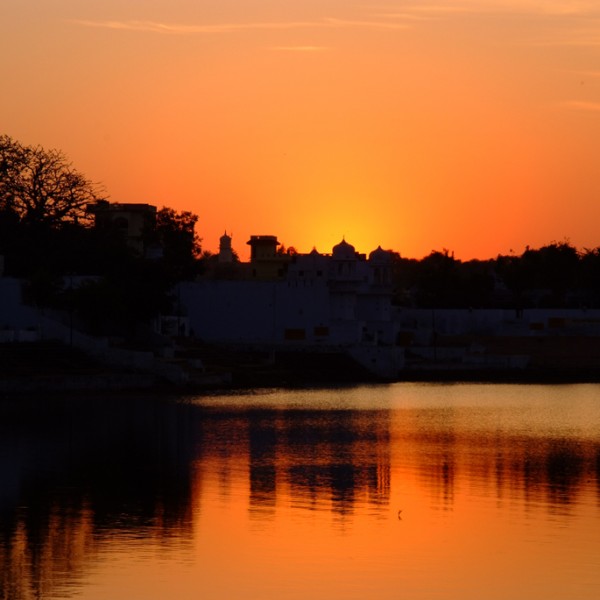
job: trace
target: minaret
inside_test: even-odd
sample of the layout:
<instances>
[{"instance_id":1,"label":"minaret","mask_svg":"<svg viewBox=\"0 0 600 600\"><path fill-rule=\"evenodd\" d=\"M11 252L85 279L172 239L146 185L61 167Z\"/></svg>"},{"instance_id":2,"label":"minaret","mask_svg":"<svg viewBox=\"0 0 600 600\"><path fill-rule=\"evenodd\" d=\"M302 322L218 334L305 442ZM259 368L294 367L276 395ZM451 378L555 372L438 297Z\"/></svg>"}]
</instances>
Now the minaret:
<instances>
[{"instance_id":1,"label":"minaret","mask_svg":"<svg viewBox=\"0 0 600 600\"><path fill-rule=\"evenodd\" d=\"M225 230L224 235L220 237L218 260L219 263L229 263L233 262L233 257L231 241L232 243L232 237L228 235Z\"/></svg>"}]
</instances>

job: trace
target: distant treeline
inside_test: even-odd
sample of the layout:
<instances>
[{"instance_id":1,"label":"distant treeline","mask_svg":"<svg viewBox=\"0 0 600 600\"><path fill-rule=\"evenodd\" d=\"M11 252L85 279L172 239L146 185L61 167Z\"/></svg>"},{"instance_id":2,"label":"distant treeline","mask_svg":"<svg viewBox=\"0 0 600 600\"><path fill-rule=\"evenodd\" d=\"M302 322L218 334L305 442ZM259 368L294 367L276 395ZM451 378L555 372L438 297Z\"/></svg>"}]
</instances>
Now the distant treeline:
<instances>
[{"instance_id":1,"label":"distant treeline","mask_svg":"<svg viewBox=\"0 0 600 600\"><path fill-rule=\"evenodd\" d=\"M141 323L148 323L158 313L172 313L179 309L172 290L178 281L199 277L216 258L202 251L195 229L199 218L190 212L179 212L167 207L160 209L144 234L143 246L153 252L141 254L132 250L118 228L95 228L88 206L104 199L101 188L76 171L60 151L24 145L5 135L0 135L0 250L5 274L27 280L28 299L39 306L67 309L85 321L90 329L105 332L130 330ZM401 306L455 308L600 307L600 248L578 250L567 241L551 243L538 249L527 248L521 255L498 256L494 259L460 261L449 250L435 251L420 261L395 255L393 274L394 303ZM86 276L88 280L72 285L76 276Z\"/></svg>"},{"instance_id":2,"label":"distant treeline","mask_svg":"<svg viewBox=\"0 0 600 600\"><path fill-rule=\"evenodd\" d=\"M394 299L396 304L420 307L469 308L505 308L554 307L575 308L600 306L600 248L588 249L580 251L568 241L551 243L538 249L527 248L521 255L498 256L494 259L462 261L455 259L452 253L446 250L434 252L420 260L397 257L395 261L394 275L395 289Z\"/></svg>"}]
</instances>

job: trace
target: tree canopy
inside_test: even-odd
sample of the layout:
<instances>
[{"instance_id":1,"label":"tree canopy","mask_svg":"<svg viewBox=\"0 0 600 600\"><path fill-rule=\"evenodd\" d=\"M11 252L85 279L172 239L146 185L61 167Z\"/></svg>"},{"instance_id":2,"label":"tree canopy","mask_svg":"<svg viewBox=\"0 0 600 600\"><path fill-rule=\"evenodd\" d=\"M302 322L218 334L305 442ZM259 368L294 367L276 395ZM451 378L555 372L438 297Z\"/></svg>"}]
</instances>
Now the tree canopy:
<instances>
[{"instance_id":1,"label":"tree canopy","mask_svg":"<svg viewBox=\"0 0 600 600\"><path fill-rule=\"evenodd\" d=\"M201 240L195 232L195 227L198 219L197 215L187 211L178 212L168 207L163 207L156 213L156 221L153 234L162 249L165 262L176 271L179 277L188 277L193 275L201 254Z\"/></svg>"},{"instance_id":2,"label":"tree canopy","mask_svg":"<svg viewBox=\"0 0 600 600\"><path fill-rule=\"evenodd\" d=\"M91 226L93 212L87 209L104 199L97 186L73 167L62 152L22 144L5 135L0 135L0 252L4 257L6 274L24 279L27 299L40 306L68 310L74 317L82 320L93 333L131 335L138 326L146 328L155 315L173 310L172 289L177 280L195 277L199 264L200 240L195 231L198 217L190 212L179 212L166 207L160 209L144 233L145 240L151 247L160 248L160 252L152 254L139 253L128 243L127 232L119 228ZM73 280L80 276L80 282L73 288Z\"/></svg>"},{"instance_id":3,"label":"tree canopy","mask_svg":"<svg viewBox=\"0 0 600 600\"><path fill-rule=\"evenodd\" d=\"M6 135L0 135L0 212L14 214L25 224L37 225L41 224L53 227L87 218L85 209L88 204L103 198L98 186L75 169L67 158L61 151L53 149L47 150L40 146L32 146L24 145Z\"/></svg>"}]
</instances>

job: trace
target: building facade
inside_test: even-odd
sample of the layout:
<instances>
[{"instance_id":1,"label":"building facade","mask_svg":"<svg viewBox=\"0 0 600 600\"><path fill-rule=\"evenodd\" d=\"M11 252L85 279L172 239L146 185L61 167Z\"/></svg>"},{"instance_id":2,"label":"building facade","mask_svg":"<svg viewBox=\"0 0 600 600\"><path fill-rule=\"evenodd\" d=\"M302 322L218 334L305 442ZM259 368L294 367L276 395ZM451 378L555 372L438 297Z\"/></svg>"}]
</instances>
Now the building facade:
<instances>
[{"instance_id":1,"label":"building facade","mask_svg":"<svg viewBox=\"0 0 600 600\"><path fill-rule=\"evenodd\" d=\"M99 229L111 229L120 233L131 248L141 255L145 253L146 249L144 241L145 234L155 226L157 209L155 205L131 203L110 203L105 200L100 200L88 206L87 211L94 215L94 226Z\"/></svg>"},{"instance_id":2,"label":"building facade","mask_svg":"<svg viewBox=\"0 0 600 600\"><path fill-rule=\"evenodd\" d=\"M251 247L250 263L239 272L246 274L235 280L201 280L181 284L180 297L190 321L190 331L204 341L254 344L322 346L367 345L392 345L395 338L391 307L391 276L392 254L379 248L368 256L357 252L353 246L344 240L334 247L331 254L321 254L314 250L307 254L277 255L278 242L276 236L252 236L248 243Z\"/></svg>"}]
</instances>

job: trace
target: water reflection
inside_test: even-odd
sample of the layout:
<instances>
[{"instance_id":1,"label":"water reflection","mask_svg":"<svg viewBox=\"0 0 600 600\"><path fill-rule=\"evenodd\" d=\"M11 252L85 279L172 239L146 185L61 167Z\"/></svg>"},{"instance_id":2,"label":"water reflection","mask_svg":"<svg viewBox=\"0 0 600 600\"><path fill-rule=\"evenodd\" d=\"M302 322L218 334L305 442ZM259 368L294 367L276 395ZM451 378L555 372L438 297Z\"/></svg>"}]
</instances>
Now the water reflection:
<instances>
[{"instance_id":1,"label":"water reflection","mask_svg":"<svg viewBox=\"0 0 600 600\"><path fill-rule=\"evenodd\" d=\"M192 538L192 527L190 485L194 445L189 410L172 404L148 401L93 399L68 401L46 399L16 404L4 403L0 409L0 477L3 485L0 500L0 597L14 599L48 597L50 591L77 577L89 566L103 546L118 539L158 540L168 546L172 539Z\"/></svg>"},{"instance_id":2,"label":"water reflection","mask_svg":"<svg viewBox=\"0 0 600 600\"><path fill-rule=\"evenodd\" d=\"M281 413L248 413L248 435L250 492L249 505L253 515L272 516L277 500L278 486L288 491L295 505L314 509L326 506L339 515L351 514L356 498L363 497L375 508L387 504L389 492L389 413L353 411L294 411ZM224 431L225 440L229 437Z\"/></svg>"},{"instance_id":3,"label":"water reflection","mask_svg":"<svg viewBox=\"0 0 600 600\"><path fill-rule=\"evenodd\" d=\"M411 494L415 504L450 516L458 505L489 502L498 510L518 510L537 515L541 511L567 519L592 491L596 496L596 511L600 505L600 438L555 432L555 436L505 425L505 409L462 407L406 406L374 409L255 406L249 398L232 406L219 406L210 402L144 398L50 399L0 404L0 599L59 598L66 588L74 595L106 553L125 548L133 556L153 548L183 556L193 565L197 539L204 512L214 515L214 506L245 509L247 522L268 526L282 514L329 515L348 529L396 518ZM402 519L412 518L407 509Z\"/></svg>"},{"instance_id":4,"label":"water reflection","mask_svg":"<svg viewBox=\"0 0 600 600\"><path fill-rule=\"evenodd\" d=\"M598 480L598 451L595 443L584 444L562 439L544 441L519 438L508 438L490 441L484 438L475 439L468 437L457 441L445 439L436 443L431 448L430 441L420 447L429 449L419 457L419 471L421 481L441 508L452 509L457 483L483 494L491 494L499 499L506 498L516 501L522 501L524 508L537 507L541 504L556 507L576 503L583 488L588 489L591 483Z\"/></svg>"}]
</instances>

